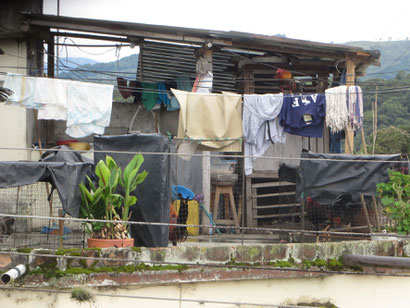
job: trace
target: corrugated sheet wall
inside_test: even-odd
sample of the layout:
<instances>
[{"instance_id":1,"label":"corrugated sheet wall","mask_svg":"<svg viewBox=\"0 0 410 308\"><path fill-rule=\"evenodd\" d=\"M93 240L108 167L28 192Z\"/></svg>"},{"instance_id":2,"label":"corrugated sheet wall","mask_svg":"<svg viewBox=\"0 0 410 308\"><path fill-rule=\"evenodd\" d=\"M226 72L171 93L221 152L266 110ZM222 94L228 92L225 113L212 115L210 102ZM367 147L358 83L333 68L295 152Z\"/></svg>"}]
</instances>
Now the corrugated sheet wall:
<instances>
[{"instance_id":1,"label":"corrugated sheet wall","mask_svg":"<svg viewBox=\"0 0 410 308\"><path fill-rule=\"evenodd\" d=\"M195 71L196 65L196 60L194 54L194 50L200 46L194 46L149 41L145 41L141 47L140 58L137 75L142 81L155 82L164 81L169 79L173 79L178 76L189 76L193 82L197 74ZM236 91L236 70L235 66L231 61L231 55L214 50L213 55L213 69L214 79L213 92L228 91Z\"/></svg>"}]
</instances>

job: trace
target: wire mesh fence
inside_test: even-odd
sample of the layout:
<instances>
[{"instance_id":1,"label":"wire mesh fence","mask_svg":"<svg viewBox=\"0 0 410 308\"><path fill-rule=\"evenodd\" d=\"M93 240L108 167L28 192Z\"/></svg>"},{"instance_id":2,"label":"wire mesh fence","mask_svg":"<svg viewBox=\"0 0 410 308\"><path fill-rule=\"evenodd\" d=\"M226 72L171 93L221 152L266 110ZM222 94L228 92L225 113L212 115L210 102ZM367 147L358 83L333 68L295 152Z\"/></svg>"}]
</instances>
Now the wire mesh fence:
<instances>
[{"instance_id":1,"label":"wire mesh fence","mask_svg":"<svg viewBox=\"0 0 410 308\"><path fill-rule=\"evenodd\" d=\"M170 158L168 169L148 170L148 177L156 173L156 179L167 179L168 190L166 192L165 204L157 204L154 197L149 205L151 211L159 218L161 210L167 219L134 219L131 214L131 221L149 225L153 228L166 228L169 240L168 245L187 245L212 243L250 243L261 242L278 243L332 241L360 239L369 239L371 234L395 226L385 214L377 199L372 196L365 196L349 191L334 193L326 192L307 194L300 190L296 172L299 162L296 158L286 177L277 170L270 170L269 166L277 165L278 158L263 157L265 170L256 170L250 175L244 176L244 156L239 153L204 152L187 154L175 152L168 153L141 153L146 161L153 157L166 156ZM0 213L0 247L63 248L86 247L87 235L83 221L72 221L63 208L57 191L52 189L49 183L40 182L29 185L0 189L1 208ZM137 199L150 190L156 191L153 187L144 187L144 190L137 190ZM116 155L131 155L127 152L115 152ZM67 217L66 221L56 219L56 217ZM145 170L144 162L140 170ZM140 199L136 206L141 206Z\"/></svg>"}]
</instances>

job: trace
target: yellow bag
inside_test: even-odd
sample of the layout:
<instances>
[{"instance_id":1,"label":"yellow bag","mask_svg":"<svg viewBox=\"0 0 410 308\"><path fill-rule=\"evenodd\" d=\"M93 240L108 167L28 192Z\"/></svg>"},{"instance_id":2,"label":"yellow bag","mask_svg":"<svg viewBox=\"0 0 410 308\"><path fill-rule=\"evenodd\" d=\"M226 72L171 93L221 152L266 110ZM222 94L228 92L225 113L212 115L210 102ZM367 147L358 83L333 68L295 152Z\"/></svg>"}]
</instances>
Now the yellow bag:
<instances>
[{"instance_id":1,"label":"yellow bag","mask_svg":"<svg viewBox=\"0 0 410 308\"><path fill-rule=\"evenodd\" d=\"M192 201L188 201L188 212L187 225L199 225L199 203L194 200L190 200ZM187 231L189 236L195 236L199 235L199 227L187 227ZM180 204L180 200L176 200L172 203L176 209L177 213L179 213Z\"/></svg>"}]
</instances>

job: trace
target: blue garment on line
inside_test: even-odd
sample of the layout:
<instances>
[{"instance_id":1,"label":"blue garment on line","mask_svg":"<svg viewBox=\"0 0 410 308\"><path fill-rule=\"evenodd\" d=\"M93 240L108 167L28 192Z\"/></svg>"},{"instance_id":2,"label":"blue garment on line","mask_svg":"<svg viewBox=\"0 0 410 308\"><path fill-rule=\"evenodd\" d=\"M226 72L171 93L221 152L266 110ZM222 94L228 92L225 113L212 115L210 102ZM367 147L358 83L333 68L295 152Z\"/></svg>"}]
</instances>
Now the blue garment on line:
<instances>
[{"instance_id":1,"label":"blue garment on line","mask_svg":"<svg viewBox=\"0 0 410 308\"><path fill-rule=\"evenodd\" d=\"M192 90L192 84L188 76L178 76L176 79L177 85L177 89L186 91L191 92ZM170 103L167 108L168 111L173 111L181 109L178 101L175 96L173 96L170 101Z\"/></svg>"},{"instance_id":2,"label":"blue garment on line","mask_svg":"<svg viewBox=\"0 0 410 308\"><path fill-rule=\"evenodd\" d=\"M165 84L166 83L160 82L157 83L158 94L157 103L160 104L162 103L163 104L166 106L170 105L170 101L168 97L168 95L167 90Z\"/></svg>"},{"instance_id":3,"label":"blue garment on line","mask_svg":"<svg viewBox=\"0 0 410 308\"><path fill-rule=\"evenodd\" d=\"M344 131L342 131L332 134L329 130L329 153L341 153L341 139L345 139L345 135Z\"/></svg>"},{"instance_id":4,"label":"blue garment on line","mask_svg":"<svg viewBox=\"0 0 410 308\"><path fill-rule=\"evenodd\" d=\"M323 130L326 106L325 94L285 94L282 108L279 117L280 123L284 128L285 132L295 135L307 137L315 137L320 138L323 134Z\"/></svg>"}]
</instances>

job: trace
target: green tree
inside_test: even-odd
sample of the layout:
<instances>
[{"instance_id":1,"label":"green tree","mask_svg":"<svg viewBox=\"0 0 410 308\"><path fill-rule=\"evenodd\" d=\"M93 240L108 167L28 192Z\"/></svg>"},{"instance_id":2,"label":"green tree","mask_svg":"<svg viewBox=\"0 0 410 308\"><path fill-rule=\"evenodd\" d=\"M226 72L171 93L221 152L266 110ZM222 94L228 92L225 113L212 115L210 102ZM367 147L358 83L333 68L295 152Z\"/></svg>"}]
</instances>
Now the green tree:
<instances>
[{"instance_id":1,"label":"green tree","mask_svg":"<svg viewBox=\"0 0 410 308\"><path fill-rule=\"evenodd\" d=\"M378 131L376 142L375 153L378 154L386 154L403 153L408 154L410 149L410 133L402 129L393 126L391 127L385 128Z\"/></svg>"}]
</instances>

